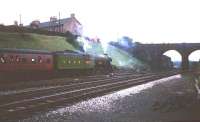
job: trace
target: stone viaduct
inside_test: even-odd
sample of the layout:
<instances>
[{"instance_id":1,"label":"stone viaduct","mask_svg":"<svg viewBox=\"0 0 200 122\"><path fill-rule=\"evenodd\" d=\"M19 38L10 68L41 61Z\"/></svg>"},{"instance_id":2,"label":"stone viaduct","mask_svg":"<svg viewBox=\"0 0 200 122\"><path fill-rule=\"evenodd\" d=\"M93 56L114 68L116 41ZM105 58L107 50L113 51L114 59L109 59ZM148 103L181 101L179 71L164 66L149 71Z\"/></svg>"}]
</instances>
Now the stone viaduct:
<instances>
[{"instance_id":1,"label":"stone viaduct","mask_svg":"<svg viewBox=\"0 0 200 122\"><path fill-rule=\"evenodd\" d=\"M181 66L182 70L188 70L189 68L189 60L188 58L191 53L197 50L200 50L200 43L171 43L167 44L163 43L165 44L138 44L134 50L135 53L140 52L148 54L153 59L157 61L157 64L154 65L159 65L158 62L161 61L161 56L167 51L171 50L175 50L180 53L180 54L182 57L182 62Z\"/></svg>"}]
</instances>

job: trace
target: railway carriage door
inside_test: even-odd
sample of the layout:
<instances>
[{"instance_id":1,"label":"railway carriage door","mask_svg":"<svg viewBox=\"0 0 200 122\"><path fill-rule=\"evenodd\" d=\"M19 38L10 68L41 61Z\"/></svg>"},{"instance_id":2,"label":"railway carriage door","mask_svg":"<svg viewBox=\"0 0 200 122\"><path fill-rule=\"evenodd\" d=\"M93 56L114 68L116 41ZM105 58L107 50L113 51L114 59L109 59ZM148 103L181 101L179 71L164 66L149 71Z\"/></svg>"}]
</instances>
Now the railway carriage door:
<instances>
[{"instance_id":1,"label":"railway carriage door","mask_svg":"<svg viewBox=\"0 0 200 122\"><path fill-rule=\"evenodd\" d=\"M12 55L10 55L10 63L13 63L14 61L14 56Z\"/></svg>"}]
</instances>

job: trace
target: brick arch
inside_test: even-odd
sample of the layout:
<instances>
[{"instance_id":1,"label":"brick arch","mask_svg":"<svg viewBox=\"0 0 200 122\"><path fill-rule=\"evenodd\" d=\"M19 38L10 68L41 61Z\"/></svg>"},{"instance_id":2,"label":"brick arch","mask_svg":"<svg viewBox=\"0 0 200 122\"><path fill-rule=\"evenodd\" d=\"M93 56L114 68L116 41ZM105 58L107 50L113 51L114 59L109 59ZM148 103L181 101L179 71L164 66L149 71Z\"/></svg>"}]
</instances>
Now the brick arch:
<instances>
[{"instance_id":1,"label":"brick arch","mask_svg":"<svg viewBox=\"0 0 200 122\"><path fill-rule=\"evenodd\" d=\"M159 57L161 57L164 53L168 51L173 50L177 51L181 56L181 68L184 72L185 71L189 70L189 55L193 52L197 50L200 50L200 48L188 48L190 49L180 47L172 46L168 45L170 46L165 47L167 46L159 48L160 49L156 51L160 52Z\"/></svg>"},{"instance_id":2,"label":"brick arch","mask_svg":"<svg viewBox=\"0 0 200 122\"><path fill-rule=\"evenodd\" d=\"M165 54L166 52L171 51L175 51L179 54L181 59L180 60L181 64L182 62L182 54L179 50L175 49L169 49L171 48L163 50L161 52L161 56Z\"/></svg>"},{"instance_id":3,"label":"brick arch","mask_svg":"<svg viewBox=\"0 0 200 122\"><path fill-rule=\"evenodd\" d=\"M197 50L194 50L190 52L188 58L190 62L190 57L194 52L199 51L200 53L200 49L195 49ZM198 62L200 59L200 54L198 57Z\"/></svg>"},{"instance_id":4,"label":"brick arch","mask_svg":"<svg viewBox=\"0 0 200 122\"><path fill-rule=\"evenodd\" d=\"M185 71L189 69L189 57L188 59L189 53L188 52L180 49L175 49L174 48L166 50L164 53L161 54L163 54L168 51L170 50L174 50L178 52L181 56L181 68L184 72Z\"/></svg>"},{"instance_id":5,"label":"brick arch","mask_svg":"<svg viewBox=\"0 0 200 122\"><path fill-rule=\"evenodd\" d=\"M200 48L198 49L194 49L189 51L189 56L194 52L199 50L200 52Z\"/></svg>"},{"instance_id":6,"label":"brick arch","mask_svg":"<svg viewBox=\"0 0 200 122\"><path fill-rule=\"evenodd\" d=\"M158 60L162 59L158 57L160 57L164 54L163 53L167 52L169 50L176 50L180 54L182 58L182 62L181 67L182 65L182 70L188 70L189 68L189 59L188 59L190 54L196 50L200 50L200 43L170 43L172 44L168 43L169 44L164 43L162 44L141 44L137 45L136 52L145 52L149 55L150 55L152 59L153 59L158 62L156 63L155 64L156 67L160 61Z\"/></svg>"},{"instance_id":7,"label":"brick arch","mask_svg":"<svg viewBox=\"0 0 200 122\"><path fill-rule=\"evenodd\" d=\"M173 50L178 52L181 56L182 58L182 52L180 50L172 48L173 49L167 48L169 49L165 49L161 51L161 53L162 55L167 52Z\"/></svg>"},{"instance_id":8,"label":"brick arch","mask_svg":"<svg viewBox=\"0 0 200 122\"><path fill-rule=\"evenodd\" d=\"M189 70L189 57L191 54L193 52L197 50L200 50L200 48L192 48L188 49L182 50L182 57L183 55L182 60L182 70L186 71Z\"/></svg>"}]
</instances>

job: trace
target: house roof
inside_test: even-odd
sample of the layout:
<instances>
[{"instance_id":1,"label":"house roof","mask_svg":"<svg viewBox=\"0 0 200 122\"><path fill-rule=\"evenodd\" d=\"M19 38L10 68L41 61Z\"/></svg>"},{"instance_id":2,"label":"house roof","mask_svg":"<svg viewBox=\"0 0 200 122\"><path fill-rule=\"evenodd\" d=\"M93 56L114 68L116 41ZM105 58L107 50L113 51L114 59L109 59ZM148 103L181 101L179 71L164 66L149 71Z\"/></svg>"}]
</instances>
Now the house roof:
<instances>
[{"instance_id":1,"label":"house roof","mask_svg":"<svg viewBox=\"0 0 200 122\"><path fill-rule=\"evenodd\" d=\"M65 19L61 19L59 20L58 18L58 20L54 22L53 26L59 26L59 24L63 25L62 24L70 22L72 19L73 18L63 18ZM48 22L44 22L39 24L39 27L42 28L49 27L51 22L49 20ZM74 19L78 22L77 23L81 25L81 24L76 18ZM60 21L60 22L59 23L59 21Z\"/></svg>"},{"instance_id":2,"label":"house roof","mask_svg":"<svg viewBox=\"0 0 200 122\"><path fill-rule=\"evenodd\" d=\"M49 20L48 22L44 22L39 24L39 27L43 28L44 27L49 27L51 22ZM65 19L60 19L60 24L63 24L70 21L70 18L63 18ZM58 20L54 22L54 26L58 26L59 24L59 20Z\"/></svg>"}]
</instances>

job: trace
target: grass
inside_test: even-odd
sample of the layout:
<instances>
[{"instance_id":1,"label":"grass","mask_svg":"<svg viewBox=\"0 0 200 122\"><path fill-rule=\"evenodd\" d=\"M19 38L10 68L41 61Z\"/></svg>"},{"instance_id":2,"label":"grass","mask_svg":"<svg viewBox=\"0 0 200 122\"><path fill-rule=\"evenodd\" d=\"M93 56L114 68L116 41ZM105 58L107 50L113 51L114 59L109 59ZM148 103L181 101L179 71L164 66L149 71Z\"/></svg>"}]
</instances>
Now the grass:
<instances>
[{"instance_id":1,"label":"grass","mask_svg":"<svg viewBox=\"0 0 200 122\"><path fill-rule=\"evenodd\" d=\"M149 66L137 59L133 57L128 53L127 52L113 46L109 45L107 49L109 49L105 52L112 58L112 64L119 67L130 68L136 70L150 69L149 68Z\"/></svg>"},{"instance_id":2,"label":"grass","mask_svg":"<svg viewBox=\"0 0 200 122\"><path fill-rule=\"evenodd\" d=\"M65 37L55 36L50 36L38 34L28 33L16 33L0 32L0 48L8 48L25 49L43 50L54 51L59 51L68 49L69 50L76 50L72 45L66 42L66 38Z\"/></svg>"}]
</instances>

